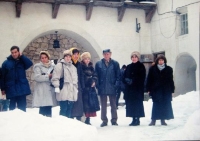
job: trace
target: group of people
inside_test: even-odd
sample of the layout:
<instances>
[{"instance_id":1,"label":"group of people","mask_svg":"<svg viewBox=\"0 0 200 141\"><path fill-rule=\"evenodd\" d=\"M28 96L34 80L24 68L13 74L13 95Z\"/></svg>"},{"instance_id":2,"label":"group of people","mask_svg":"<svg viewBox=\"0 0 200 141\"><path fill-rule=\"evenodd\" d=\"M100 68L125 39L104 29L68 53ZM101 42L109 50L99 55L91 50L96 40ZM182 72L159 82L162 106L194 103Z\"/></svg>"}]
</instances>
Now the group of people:
<instances>
[{"instance_id":1,"label":"group of people","mask_svg":"<svg viewBox=\"0 0 200 141\"><path fill-rule=\"evenodd\" d=\"M111 58L112 53L110 49L103 50L103 58L93 66L91 59L91 55L88 51L81 54L77 48L72 48L63 52L63 57L57 64L51 63L49 51L41 51L39 55L40 62L33 66L35 84L32 103L34 107L39 107L39 114L49 117L52 117L52 107L59 105L60 107L60 115L79 120L84 116L86 117L85 123L90 125L90 117L96 117L96 112L100 110L99 101L97 95L99 95L101 104L101 116L102 124L99 126L103 127L108 125L107 110L107 97L109 99L111 110L111 123L114 127L118 125L117 120L118 119L117 112L118 101L121 91L123 92L126 106L126 116L132 118L132 122L128 125L132 126L136 126L140 125L140 118L145 116L143 103L144 97L144 90L145 84L147 91L152 98L153 102L152 114L150 126L154 126L156 124L156 120L161 120L161 125L167 125L165 120L172 119L174 118L171 102L172 100L172 93L174 92L173 71L171 67L167 66L167 61L164 55L158 56L154 64L150 69L146 80L146 71L144 65L140 61L140 53L136 51L131 53L131 63L126 66L124 65L121 70L118 62ZM16 108L26 111L26 96L32 93L31 92L28 81L26 77L26 70L33 65L32 61L20 53L19 47L15 46L10 48L11 54L2 65L2 75L1 88L2 94L6 96L10 101L9 109L12 110Z\"/></svg>"}]
</instances>

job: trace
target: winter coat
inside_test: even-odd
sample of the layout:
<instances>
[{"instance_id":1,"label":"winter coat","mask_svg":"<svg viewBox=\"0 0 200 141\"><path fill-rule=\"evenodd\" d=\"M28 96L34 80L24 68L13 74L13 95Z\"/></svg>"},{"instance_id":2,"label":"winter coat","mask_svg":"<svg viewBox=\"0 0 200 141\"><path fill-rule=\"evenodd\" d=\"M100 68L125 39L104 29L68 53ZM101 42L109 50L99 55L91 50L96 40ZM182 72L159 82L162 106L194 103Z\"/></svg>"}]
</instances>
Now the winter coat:
<instances>
[{"instance_id":1,"label":"winter coat","mask_svg":"<svg viewBox=\"0 0 200 141\"><path fill-rule=\"evenodd\" d=\"M96 85L97 81L97 75L94 70L92 63L90 62L88 66L85 65L85 63L81 62L83 74L84 74L84 79L85 87L82 94L83 98L83 102L84 112L94 112L96 111L94 107L98 107L99 103L98 101L97 101L93 103L98 105L97 106L91 107L89 103L89 97L90 99L89 95L90 97L89 93L93 90L92 89L91 85L95 82ZM97 98L97 95L96 96Z\"/></svg>"},{"instance_id":2,"label":"winter coat","mask_svg":"<svg viewBox=\"0 0 200 141\"><path fill-rule=\"evenodd\" d=\"M72 101L77 101L78 95L78 81L77 72L76 68L72 64L72 62L67 63L67 62L64 61L64 59L62 59L61 62L56 65L53 72L51 81L55 88L58 88L59 86L60 81L59 81L63 76L64 75L64 83L63 87L60 91L60 93L56 93L56 97L58 101L67 101L65 100ZM64 74L63 73L64 71Z\"/></svg>"},{"instance_id":3,"label":"winter coat","mask_svg":"<svg viewBox=\"0 0 200 141\"><path fill-rule=\"evenodd\" d=\"M74 117L82 117L83 115L83 105L82 96L82 92L85 86L84 81L84 77L81 64L80 62L74 63L72 60L72 64L76 67L77 71L78 79L78 98L76 102L74 104L72 109L72 113L71 116Z\"/></svg>"},{"instance_id":4,"label":"winter coat","mask_svg":"<svg viewBox=\"0 0 200 141\"><path fill-rule=\"evenodd\" d=\"M111 58L107 67L103 58L102 60L98 61L95 66L95 70L97 74L98 78L98 94L101 95L116 95L117 89L121 88L120 87L120 70L119 63L116 61L112 59Z\"/></svg>"},{"instance_id":5,"label":"winter coat","mask_svg":"<svg viewBox=\"0 0 200 141\"><path fill-rule=\"evenodd\" d=\"M44 66L42 62L35 64L33 69L34 71L34 79L36 83L35 84L33 95L33 99L32 106L34 107L51 106L56 106L57 104L55 90L51 85L51 80L49 78L49 74L51 71L49 73L49 70L53 70L54 66L55 65L51 65L48 67Z\"/></svg>"},{"instance_id":6,"label":"winter coat","mask_svg":"<svg viewBox=\"0 0 200 141\"><path fill-rule=\"evenodd\" d=\"M8 99L18 96L28 95L32 93L31 92L28 81L26 77L26 70L32 66L33 64L30 59L23 55L21 55L19 59L15 59L10 55L7 59L7 60L3 62L2 67L2 77L3 81L2 82L2 86L1 90L5 92Z\"/></svg>"},{"instance_id":7,"label":"winter coat","mask_svg":"<svg viewBox=\"0 0 200 141\"><path fill-rule=\"evenodd\" d=\"M125 99L130 99L134 100L135 99L143 101L144 97L144 83L146 75L146 71L144 66L141 62L137 61L139 62L129 64L126 69L124 74L124 80L123 80L126 85L126 88ZM129 78L132 82L132 84L130 85L128 85L126 80L125 79Z\"/></svg>"},{"instance_id":8,"label":"winter coat","mask_svg":"<svg viewBox=\"0 0 200 141\"><path fill-rule=\"evenodd\" d=\"M143 117L145 116L144 111L143 101L144 99L144 83L146 75L146 71L144 66L141 62L137 61L139 62L129 64L126 69L124 73L124 81L126 85L125 87L124 97L126 101L126 116L129 117ZM126 79L132 80L130 81L133 83L127 83Z\"/></svg>"},{"instance_id":9,"label":"winter coat","mask_svg":"<svg viewBox=\"0 0 200 141\"><path fill-rule=\"evenodd\" d=\"M165 67L164 69L160 71L157 66L158 65L155 65L150 68L149 73L147 79L147 89L150 93L154 102L171 101L172 101L172 93L174 93L175 85L174 87L173 74L173 69L169 66L165 65Z\"/></svg>"}]
</instances>

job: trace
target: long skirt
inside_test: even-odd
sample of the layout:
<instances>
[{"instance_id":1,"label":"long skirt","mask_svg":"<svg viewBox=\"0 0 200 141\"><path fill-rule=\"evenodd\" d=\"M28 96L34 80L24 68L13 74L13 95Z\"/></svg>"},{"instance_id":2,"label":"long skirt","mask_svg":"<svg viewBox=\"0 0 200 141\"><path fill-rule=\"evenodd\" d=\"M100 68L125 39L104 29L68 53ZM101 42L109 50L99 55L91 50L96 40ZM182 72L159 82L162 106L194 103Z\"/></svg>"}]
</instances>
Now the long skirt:
<instances>
[{"instance_id":1,"label":"long skirt","mask_svg":"<svg viewBox=\"0 0 200 141\"><path fill-rule=\"evenodd\" d=\"M144 101L138 100L126 100L126 117L145 117L143 102Z\"/></svg>"},{"instance_id":2,"label":"long skirt","mask_svg":"<svg viewBox=\"0 0 200 141\"><path fill-rule=\"evenodd\" d=\"M153 102L152 112L152 116L151 119L156 120L161 119L165 120L174 119L173 111L172 108L171 101L166 101L162 102Z\"/></svg>"}]
</instances>

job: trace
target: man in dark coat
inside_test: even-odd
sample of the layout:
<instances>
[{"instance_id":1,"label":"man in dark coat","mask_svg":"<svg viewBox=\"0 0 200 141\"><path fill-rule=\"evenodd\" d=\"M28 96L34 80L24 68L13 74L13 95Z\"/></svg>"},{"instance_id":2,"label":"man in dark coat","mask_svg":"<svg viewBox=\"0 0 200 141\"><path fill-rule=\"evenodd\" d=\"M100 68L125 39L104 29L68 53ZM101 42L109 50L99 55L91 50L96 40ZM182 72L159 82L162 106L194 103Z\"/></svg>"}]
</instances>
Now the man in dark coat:
<instances>
[{"instance_id":1,"label":"man in dark coat","mask_svg":"<svg viewBox=\"0 0 200 141\"><path fill-rule=\"evenodd\" d=\"M151 118L152 120L149 126L154 126L156 121L156 120L160 119L161 121L161 125L168 125L165 123L165 119L169 120L174 118L173 113L171 102L172 100L172 93L174 93L175 85L174 87L173 75L173 71L171 67L166 65L167 61L164 55L160 55L156 60L155 65L150 68L149 73L147 79L147 89L149 93L149 94L152 98L153 102L152 112L152 116Z\"/></svg>"},{"instance_id":2,"label":"man in dark coat","mask_svg":"<svg viewBox=\"0 0 200 141\"><path fill-rule=\"evenodd\" d=\"M72 117L76 117L77 120L81 120L81 118L83 115L83 108L82 93L83 89L85 88L84 77L82 69L82 66L80 62L78 61L80 57L80 53L78 49L74 48L69 49L72 51L72 64L77 68L78 80L78 98L76 102L74 104L72 109L72 113L71 115Z\"/></svg>"},{"instance_id":3,"label":"man in dark coat","mask_svg":"<svg viewBox=\"0 0 200 141\"><path fill-rule=\"evenodd\" d=\"M26 111L26 95L27 95L31 94L31 92L28 81L26 77L26 73L25 71L33 65L33 64L30 59L23 55L19 52L19 47L15 46L12 46L10 50L11 52L11 54L7 59L2 65L2 86L1 90L3 95L7 94L6 95L7 99L10 99L10 104L9 108L10 110L14 110L16 107L16 103L17 105L17 107L21 110Z\"/></svg>"},{"instance_id":4,"label":"man in dark coat","mask_svg":"<svg viewBox=\"0 0 200 141\"><path fill-rule=\"evenodd\" d=\"M111 109L111 114L112 118L111 121L112 125L118 125L117 122L117 116L116 97L116 93L120 86L120 70L119 63L111 58L111 53L110 49L105 49L107 50L103 50L103 54L104 58L97 62L95 66L95 70L99 79L98 80L98 94L100 95L101 105L101 118L103 122L100 126L103 127L103 126L107 126L108 119L107 118L107 96L109 96L110 103Z\"/></svg>"}]
</instances>

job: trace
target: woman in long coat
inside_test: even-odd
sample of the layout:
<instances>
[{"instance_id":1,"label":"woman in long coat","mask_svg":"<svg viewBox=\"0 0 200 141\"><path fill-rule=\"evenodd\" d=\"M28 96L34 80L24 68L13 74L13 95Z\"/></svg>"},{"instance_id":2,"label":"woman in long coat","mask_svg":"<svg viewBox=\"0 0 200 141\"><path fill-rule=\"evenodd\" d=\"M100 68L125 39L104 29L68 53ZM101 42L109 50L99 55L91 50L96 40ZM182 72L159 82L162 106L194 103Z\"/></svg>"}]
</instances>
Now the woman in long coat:
<instances>
[{"instance_id":1,"label":"woman in long coat","mask_svg":"<svg viewBox=\"0 0 200 141\"><path fill-rule=\"evenodd\" d=\"M72 117L76 117L77 120L81 120L81 118L83 115L83 105L82 96L82 92L84 88L85 87L83 74L82 69L81 63L79 61L80 54L79 50L75 48L71 48L70 50L72 51L72 64L76 67L77 71L78 79L78 98L76 102L74 103L72 111Z\"/></svg>"},{"instance_id":2,"label":"woman in long coat","mask_svg":"<svg viewBox=\"0 0 200 141\"><path fill-rule=\"evenodd\" d=\"M63 53L64 58L59 62L61 63L57 63L53 72L52 79L51 79L53 86L54 84L56 95L56 97L60 104L60 115L65 116L69 118L71 118L72 109L74 104L74 102L76 102L78 98L78 81L77 70L72 63L71 58L72 54L70 50L65 50ZM63 88L60 87L62 82L60 82L60 78L64 78Z\"/></svg>"},{"instance_id":3,"label":"woman in long coat","mask_svg":"<svg viewBox=\"0 0 200 141\"><path fill-rule=\"evenodd\" d=\"M56 106L57 104L54 88L50 86L51 82L50 80L52 76L51 72L54 68L54 66L49 59L50 59L50 56L48 52L46 51L41 51L39 57L40 55L40 63L35 64L33 69L34 71L34 79L36 83L34 89L33 95L33 99L32 106L35 107L39 107L39 113L45 116L51 117L52 115L52 106Z\"/></svg>"},{"instance_id":4,"label":"woman in long coat","mask_svg":"<svg viewBox=\"0 0 200 141\"><path fill-rule=\"evenodd\" d=\"M155 65L150 68L147 80L147 89L149 93L149 94L152 98L153 101L152 114L151 118L152 120L149 126L154 126L156 121L157 120L161 120L161 125L167 125L165 122L165 120L173 119L174 118L173 113L171 102L172 100L172 93L174 93L175 85L174 87L173 74L173 69L169 66L166 65L167 61L164 55L160 55L156 60Z\"/></svg>"},{"instance_id":5,"label":"woman in long coat","mask_svg":"<svg viewBox=\"0 0 200 141\"><path fill-rule=\"evenodd\" d=\"M143 101L144 97L144 80L145 82L146 73L144 65L139 61L140 57L140 53L136 51L132 53L131 56L132 63L128 65L124 73L124 81L126 85L125 93L124 97L126 101L126 117L132 117L132 122L128 125L131 126L135 126L140 125L140 117L144 117L145 116L144 111Z\"/></svg>"},{"instance_id":6,"label":"woman in long coat","mask_svg":"<svg viewBox=\"0 0 200 141\"><path fill-rule=\"evenodd\" d=\"M84 76L85 87L82 94L83 96L83 105L84 111L86 118L85 123L91 125L90 121L90 117L95 117L96 115L96 111L100 110L99 108L99 104L97 96L96 92L95 94L92 96L95 96L96 101L93 101L94 105L91 105L89 102L89 98L91 98L92 97L88 94L92 91L94 91L95 93L95 88L97 81L97 75L94 70L94 68L92 62L90 62L91 56L89 52L84 52L81 56L81 61L82 69Z\"/></svg>"}]
</instances>

